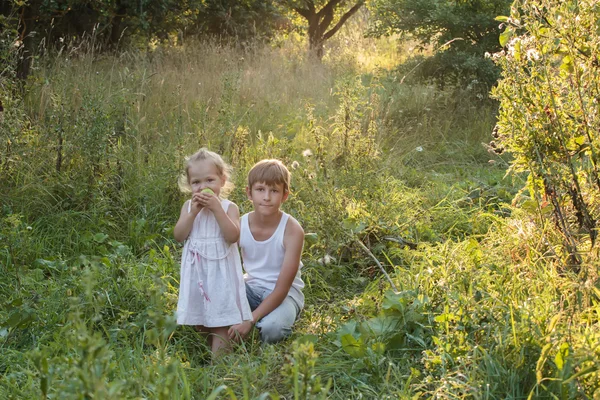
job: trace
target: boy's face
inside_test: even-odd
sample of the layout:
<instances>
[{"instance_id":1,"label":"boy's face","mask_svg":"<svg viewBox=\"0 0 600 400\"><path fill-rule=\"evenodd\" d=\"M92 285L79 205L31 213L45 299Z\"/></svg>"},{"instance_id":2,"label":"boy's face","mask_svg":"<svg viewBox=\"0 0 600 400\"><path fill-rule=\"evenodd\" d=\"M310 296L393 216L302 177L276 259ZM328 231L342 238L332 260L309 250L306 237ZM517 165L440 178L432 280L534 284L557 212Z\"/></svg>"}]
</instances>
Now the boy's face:
<instances>
[{"instance_id":1,"label":"boy's face","mask_svg":"<svg viewBox=\"0 0 600 400\"><path fill-rule=\"evenodd\" d=\"M246 188L248 198L253 204L255 212L265 216L273 215L279 212L281 204L287 199L289 193L284 191L282 184L269 185L263 182L263 183L254 183L251 188Z\"/></svg>"}]
</instances>

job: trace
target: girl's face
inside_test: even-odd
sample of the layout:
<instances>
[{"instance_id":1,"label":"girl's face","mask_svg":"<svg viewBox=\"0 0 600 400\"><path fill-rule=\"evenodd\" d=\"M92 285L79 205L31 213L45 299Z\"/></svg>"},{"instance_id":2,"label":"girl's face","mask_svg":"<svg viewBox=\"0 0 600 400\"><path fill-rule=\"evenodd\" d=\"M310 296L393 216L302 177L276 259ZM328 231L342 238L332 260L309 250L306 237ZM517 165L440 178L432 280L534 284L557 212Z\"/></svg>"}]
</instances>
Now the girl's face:
<instances>
[{"instance_id":1,"label":"girl's face","mask_svg":"<svg viewBox=\"0 0 600 400\"><path fill-rule=\"evenodd\" d=\"M216 196L219 196L221 188L226 184L225 177L219 174L217 168L213 162L209 160L200 160L189 165L188 170L188 181L192 189L192 193L200 193L203 189L208 188L212 189Z\"/></svg>"}]
</instances>

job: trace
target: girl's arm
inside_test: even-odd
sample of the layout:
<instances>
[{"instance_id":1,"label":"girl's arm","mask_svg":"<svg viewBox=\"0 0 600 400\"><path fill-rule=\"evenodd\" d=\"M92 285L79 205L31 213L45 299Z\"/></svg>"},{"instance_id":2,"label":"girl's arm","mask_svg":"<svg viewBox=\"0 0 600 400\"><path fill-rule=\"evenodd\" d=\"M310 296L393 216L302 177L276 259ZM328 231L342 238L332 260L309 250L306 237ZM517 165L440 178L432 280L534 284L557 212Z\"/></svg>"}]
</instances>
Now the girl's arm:
<instances>
[{"instance_id":1,"label":"girl's arm","mask_svg":"<svg viewBox=\"0 0 600 400\"><path fill-rule=\"evenodd\" d=\"M226 213L221 204L220 199L214 195L205 193L200 193L201 200L213 213L225 240L229 243L234 243L238 241L240 233L239 210L235 203L231 202Z\"/></svg>"},{"instance_id":2,"label":"girl's arm","mask_svg":"<svg viewBox=\"0 0 600 400\"><path fill-rule=\"evenodd\" d=\"M192 200L187 200L183 205L181 210L179 219L176 224L173 231L174 237L178 242L183 242L189 235L192 229L194 220L199 211L198 207L193 204L192 202L192 206L190 212L188 212L188 203Z\"/></svg>"},{"instance_id":3,"label":"girl's arm","mask_svg":"<svg viewBox=\"0 0 600 400\"><path fill-rule=\"evenodd\" d=\"M231 339L235 339L237 335L244 337L250 332L252 325L277 308L286 298L299 268L304 240L304 231L298 222L291 217L288 221L284 235L284 241L285 254L281 270L274 289L261 303L252 313L252 321L245 321L237 325L231 326L228 332Z\"/></svg>"},{"instance_id":4,"label":"girl's arm","mask_svg":"<svg viewBox=\"0 0 600 400\"><path fill-rule=\"evenodd\" d=\"M228 243L235 243L239 240L240 232L239 214L239 210L236 204L230 203L226 214L220 204L216 212L213 212L222 232L225 239Z\"/></svg>"}]
</instances>

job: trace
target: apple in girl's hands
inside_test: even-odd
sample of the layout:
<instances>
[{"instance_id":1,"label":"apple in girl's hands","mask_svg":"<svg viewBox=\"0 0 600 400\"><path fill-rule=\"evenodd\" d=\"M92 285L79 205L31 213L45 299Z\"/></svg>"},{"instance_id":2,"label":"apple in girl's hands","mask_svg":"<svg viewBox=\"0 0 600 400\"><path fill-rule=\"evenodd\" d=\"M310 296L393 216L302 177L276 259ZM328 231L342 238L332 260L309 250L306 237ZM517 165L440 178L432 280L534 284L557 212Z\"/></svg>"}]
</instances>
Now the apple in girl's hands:
<instances>
[{"instance_id":1,"label":"apple in girl's hands","mask_svg":"<svg viewBox=\"0 0 600 400\"><path fill-rule=\"evenodd\" d=\"M216 207L220 207L220 202L214 191L210 188L204 188L198 193L194 194L194 198L197 198L200 204L204 207L206 207L212 211L216 210Z\"/></svg>"}]
</instances>

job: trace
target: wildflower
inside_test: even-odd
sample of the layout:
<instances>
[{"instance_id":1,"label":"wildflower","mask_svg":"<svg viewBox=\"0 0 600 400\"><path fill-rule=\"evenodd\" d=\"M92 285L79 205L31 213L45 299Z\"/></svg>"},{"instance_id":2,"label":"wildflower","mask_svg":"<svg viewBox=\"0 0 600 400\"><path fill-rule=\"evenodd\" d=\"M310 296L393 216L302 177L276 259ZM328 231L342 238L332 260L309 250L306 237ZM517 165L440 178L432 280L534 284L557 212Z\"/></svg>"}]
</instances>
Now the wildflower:
<instances>
[{"instance_id":1,"label":"wildflower","mask_svg":"<svg viewBox=\"0 0 600 400\"><path fill-rule=\"evenodd\" d=\"M528 49L526 53L526 56L529 61L538 60L540 56L539 57L539 52L535 49Z\"/></svg>"},{"instance_id":2,"label":"wildflower","mask_svg":"<svg viewBox=\"0 0 600 400\"><path fill-rule=\"evenodd\" d=\"M293 161L291 165L292 170L293 169L297 169L299 167L299 163L297 161Z\"/></svg>"},{"instance_id":3,"label":"wildflower","mask_svg":"<svg viewBox=\"0 0 600 400\"><path fill-rule=\"evenodd\" d=\"M318 264L323 265L328 265L333 261L335 261L335 258L330 256L330 255L327 254L323 257L318 259L317 262Z\"/></svg>"},{"instance_id":4,"label":"wildflower","mask_svg":"<svg viewBox=\"0 0 600 400\"><path fill-rule=\"evenodd\" d=\"M312 156L313 153L312 152L310 149L307 149L303 151L302 154L304 157L308 157Z\"/></svg>"},{"instance_id":5,"label":"wildflower","mask_svg":"<svg viewBox=\"0 0 600 400\"><path fill-rule=\"evenodd\" d=\"M420 152L422 152L424 150L422 146L419 146L415 148L415 151Z\"/></svg>"}]
</instances>

